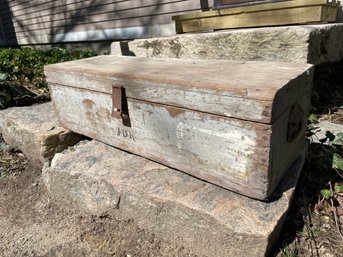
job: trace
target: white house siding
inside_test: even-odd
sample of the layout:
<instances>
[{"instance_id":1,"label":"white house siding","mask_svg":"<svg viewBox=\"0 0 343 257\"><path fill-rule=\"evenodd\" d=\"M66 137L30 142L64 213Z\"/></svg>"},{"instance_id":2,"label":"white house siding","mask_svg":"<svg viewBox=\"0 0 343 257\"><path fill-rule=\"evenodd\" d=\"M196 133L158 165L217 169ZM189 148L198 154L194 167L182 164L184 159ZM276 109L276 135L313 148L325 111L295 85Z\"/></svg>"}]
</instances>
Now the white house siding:
<instances>
[{"instance_id":1,"label":"white house siding","mask_svg":"<svg viewBox=\"0 0 343 257\"><path fill-rule=\"evenodd\" d=\"M171 17L181 13L199 10L208 4L208 1L198 0L0 0L0 15L6 44L10 45L17 44L21 45L30 44L60 43L87 41L128 39L167 35L175 33L174 24Z\"/></svg>"}]
</instances>

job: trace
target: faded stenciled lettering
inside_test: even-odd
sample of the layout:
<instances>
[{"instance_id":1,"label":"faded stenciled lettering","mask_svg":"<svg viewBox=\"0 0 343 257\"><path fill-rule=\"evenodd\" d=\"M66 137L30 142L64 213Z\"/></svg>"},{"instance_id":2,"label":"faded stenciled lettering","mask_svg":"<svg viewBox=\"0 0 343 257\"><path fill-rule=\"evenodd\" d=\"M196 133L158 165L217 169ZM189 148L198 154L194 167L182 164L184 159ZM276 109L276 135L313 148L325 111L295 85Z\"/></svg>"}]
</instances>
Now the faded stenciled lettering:
<instances>
[{"instance_id":1,"label":"faded stenciled lettering","mask_svg":"<svg viewBox=\"0 0 343 257\"><path fill-rule=\"evenodd\" d=\"M133 141L136 141L135 137L133 133L125 129L121 128L118 127L117 130L116 135L119 137L126 138Z\"/></svg>"}]
</instances>

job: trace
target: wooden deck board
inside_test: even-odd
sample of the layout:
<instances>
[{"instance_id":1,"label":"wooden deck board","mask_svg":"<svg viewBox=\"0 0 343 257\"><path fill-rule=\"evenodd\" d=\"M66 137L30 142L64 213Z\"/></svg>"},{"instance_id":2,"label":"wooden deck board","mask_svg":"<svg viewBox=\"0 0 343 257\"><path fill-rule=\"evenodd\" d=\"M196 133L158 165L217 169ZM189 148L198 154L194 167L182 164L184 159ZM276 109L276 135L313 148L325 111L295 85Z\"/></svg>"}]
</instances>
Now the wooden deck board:
<instances>
[{"instance_id":1,"label":"wooden deck board","mask_svg":"<svg viewBox=\"0 0 343 257\"><path fill-rule=\"evenodd\" d=\"M204 12L191 13L174 17L177 32L181 33L212 30L236 28L256 27L298 24L325 23L336 21L338 5L339 7L341 2L330 2L327 0L293 0L295 1L280 2L240 7L231 8L220 10L216 10Z\"/></svg>"}]
</instances>

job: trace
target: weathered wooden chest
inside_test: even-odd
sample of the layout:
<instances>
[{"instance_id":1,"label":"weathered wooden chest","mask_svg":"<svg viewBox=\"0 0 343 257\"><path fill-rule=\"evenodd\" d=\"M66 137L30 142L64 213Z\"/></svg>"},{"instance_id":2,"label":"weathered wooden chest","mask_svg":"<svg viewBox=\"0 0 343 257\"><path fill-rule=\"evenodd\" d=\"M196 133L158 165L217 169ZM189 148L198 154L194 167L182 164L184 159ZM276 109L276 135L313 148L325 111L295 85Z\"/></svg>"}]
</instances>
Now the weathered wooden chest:
<instances>
[{"instance_id":1,"label":"weathered wooden chest","mask_svg":"<svg viewBox=\"0 0 343 257\"><path fill-rule=\"evenodd\" d=\"M312 79L312 69L310 65L263 62L242 62L146 58L101 56L82 60L45 66L45 72L55 107L62 125L68 129L178 169L194 176L248 196L259 199L265 199L269 197L286 171L295 160L303 148Z\"/></svg>"}]
</instances>

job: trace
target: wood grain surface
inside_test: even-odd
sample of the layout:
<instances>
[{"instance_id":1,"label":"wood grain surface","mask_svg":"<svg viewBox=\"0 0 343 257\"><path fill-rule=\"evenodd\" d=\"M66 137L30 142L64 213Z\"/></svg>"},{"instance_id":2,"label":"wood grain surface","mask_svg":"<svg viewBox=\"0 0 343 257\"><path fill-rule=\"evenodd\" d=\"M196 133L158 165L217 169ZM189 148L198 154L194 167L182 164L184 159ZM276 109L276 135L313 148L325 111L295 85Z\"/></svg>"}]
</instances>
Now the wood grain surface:
<instances>
[{"instance_id":1,"label":"wood grain surface","mask_svg":"<svg viewBox=\"0 0 343 257\"><path fill-rule=\"evenodd\" d=\"M297 104L305 116L308 111L312 78L312 67L306 64L290 64L251 62L205 61L125 57L121 58L105 56L85 60L47 66L45 70L55 108L62 125L71 130L133 153L140 155L239 193L258 199L268 198L284 175L303 149L306 126L306 118L301 120L301 124L296 124L300 130L292 142L288 140L288 130L292 107ZM126 89L129 123L111 116L112 104L111 86L118 83Z\"/></svg>"},{"instance_id":2,"label":"wood grain surface","mask_svg":"<svg viewBox=\"0 0 343 257\"><path fill-rule=\"evenodd\" d=\"M177 33L182 33L213 30L236 28L258 27L295 24L324 23L336 21L338 8L340 4L335 2L331 2L326 0L291 0L291 1L268 3L254 5L202 12L198 12L190 13L172 17L175 21Z\"/></svg>"},{"instance_id":3,"label":"wood grain surface","mask_svg":"<svg viewBox=\"0 0 343 257\"><path fill-rule=\"evenodd\" d=\"M271 123L281 115L286 109L291 107L300 95L308 93L311 87L312 71L311 65L298 63L296 64L269 62L236 62L221 60L195 60L127 57L100 56L83 60L45 66L45 72L48 82L111 94L113 84L122 84L126 89L127 97L135 99L181 107L198 111L265 123ZM272 111L272 106L276 96L286 99L275 100L283 103ZM293 92L297 92L298 96L293 95L290 99L288 95ZM280 90L285 92L282 94L276 94Z\"/></svg>"}]
</instances>

